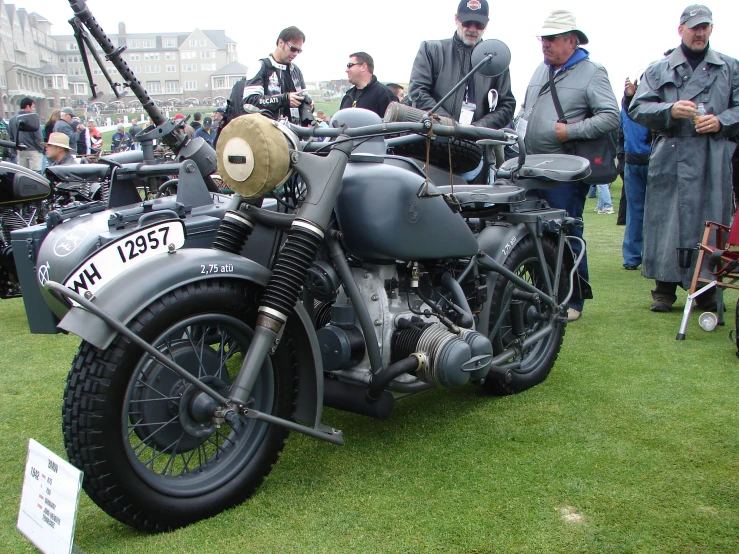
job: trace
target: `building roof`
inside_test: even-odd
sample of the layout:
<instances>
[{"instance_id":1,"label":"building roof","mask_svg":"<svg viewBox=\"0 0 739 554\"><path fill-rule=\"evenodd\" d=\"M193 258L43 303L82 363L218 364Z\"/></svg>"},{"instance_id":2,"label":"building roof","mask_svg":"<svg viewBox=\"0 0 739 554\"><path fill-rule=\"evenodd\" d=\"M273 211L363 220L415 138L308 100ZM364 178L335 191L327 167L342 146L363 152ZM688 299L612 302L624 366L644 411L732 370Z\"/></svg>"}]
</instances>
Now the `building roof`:
<instances>
[{"instance_id":1,"label":"building roof","mask_svg":"<svg viewBox=\"0 0 739 554\"><path fill-rule=\"evenodd\" d=\"M61 70L56 66L52 64L46 64L40 68L40 72L44 74L54 74L63 75L66 73L65 72Z\"/></svg>"},{"instance_id":2,"label":"building roof","mask_svg":"<svg viewBox=\"0 0 739 554\"><path fill-rule=\"evenodd\" d=\"M36 12L32 12L28 15L35 17L37 21L42 22L50 22L48 19Z\"/></svg>"},{"instance_id":3,"label":"building roof","mask_svg":"<svg viewBox=\"0 0 739 554\"><path fill-rule=\"evenodd\" d=\"M69 76L68 79L69 82L81 82L88 83L88 82L87 78L78 76Z\"/></svg>"},{"instance_id":4,"label":"building roof","mask_svg":"<svg viewBox=\"0 0 739 554\"><path fill-rule=\"evenodd\" d=\"M218 49L226 49L228 43L235 43L235 41L226 36L224 30L203 30L202 33L215 44Z\"/></svg>"},{"instance_id":5,"label":"building roof","mask_svg":"<svg viewBox=\"0 0 739 554\"><path fill-rule=\"evenodd\" d=\"M232 62L219 70L211 74L211 76L230 75L245 75L248 67L238 62Z\"/></svg>"}]
</instances>

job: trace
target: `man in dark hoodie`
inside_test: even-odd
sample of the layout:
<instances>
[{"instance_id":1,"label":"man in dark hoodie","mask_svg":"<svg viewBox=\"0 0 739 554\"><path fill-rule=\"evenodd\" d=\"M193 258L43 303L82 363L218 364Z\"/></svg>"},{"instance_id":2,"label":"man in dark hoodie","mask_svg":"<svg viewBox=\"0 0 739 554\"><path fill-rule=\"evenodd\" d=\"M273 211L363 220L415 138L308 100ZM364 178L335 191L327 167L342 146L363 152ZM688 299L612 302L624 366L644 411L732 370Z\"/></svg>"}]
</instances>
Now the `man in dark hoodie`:
<instances>
[{"instance_id":1,"label":"man in dark hoodie","mask_svg":"<svg viewBox=\"0 0 739 554\"><path fill-rule=\"evenodd\" d=\"M397 96L386 86L379 82L374 74L374 62L372 57L364 52L358 52L350 55L346 70L349 82L354 86L349 89L342 100L340 109L355 107L362 108L372 111L383 117L386 109L390 102L397 101Z\"/></svg>"}]
</instances>

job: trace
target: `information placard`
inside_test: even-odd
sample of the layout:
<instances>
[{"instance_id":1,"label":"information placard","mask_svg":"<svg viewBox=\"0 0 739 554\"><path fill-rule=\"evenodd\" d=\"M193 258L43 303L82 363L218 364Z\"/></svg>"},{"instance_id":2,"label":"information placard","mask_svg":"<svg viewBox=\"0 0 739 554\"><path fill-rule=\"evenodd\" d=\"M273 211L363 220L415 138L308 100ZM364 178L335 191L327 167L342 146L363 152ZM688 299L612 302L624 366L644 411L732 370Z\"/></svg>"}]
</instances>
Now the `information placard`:
<instances>
[{"instance_id":1,"label":"information placard","mask_svg":"<svg viewBox=\"0 0 739 554\"><path fill-rule=\"evenodd\" d=\"M75 523L83 473L33 439L30 438L17 526L18 530L24 535L44 554L68 554L72 553Z\"/></svg>"}]
</instances>

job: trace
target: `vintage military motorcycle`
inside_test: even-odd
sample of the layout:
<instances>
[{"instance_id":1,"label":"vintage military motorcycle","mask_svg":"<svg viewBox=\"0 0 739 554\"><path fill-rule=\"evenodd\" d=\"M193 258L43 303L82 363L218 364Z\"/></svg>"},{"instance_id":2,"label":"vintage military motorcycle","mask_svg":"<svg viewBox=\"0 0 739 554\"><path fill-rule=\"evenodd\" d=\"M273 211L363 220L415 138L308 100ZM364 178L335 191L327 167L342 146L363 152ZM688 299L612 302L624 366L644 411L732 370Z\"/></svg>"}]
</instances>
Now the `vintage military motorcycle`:
<instances>
[{"instance_id":1,"label":"vintage military motorcycle","mask_svg":"<svg viewBox=\"0 0 739 554\"><path fill-rule=\"evenodd\" d=\"M97 234L100 225L80 216L61 224L57 237L40 243L35 270L42 298L60 320L58 328L83 338L68 377L62 413L65 444L70 461L84 471L84 490L103 510L120 521L147 532L165 531L209 517L250 497L271 470L291 430L335 444L343 444L343 433L322 422L323 405L382 419L390 416L397 399L436 386L474 385L491 394L514 394L540 383L550 374L563 340L568 299L587 293L574 278L580 258L572 254L567 229L578 222L526 194L528 189L584 178L590 173L587 160L568 156L524 156L501 165L493 185L438 184L429 178L429 168L409 158L387 155L385 136L405 134L504 143L520 140L514 133L482 128L440 125L431 113L416 122L385 123L368 111L353 109L337 113L330 128L299 128L254 114L235 119L223 130L218 143L219 173L237 193L230 199L210 248L181 248L198 229L188 224L190 213L153 207L122 235ZM284 213L260 207L259 200L299 175L298 203ZM499 73L502 43L487 40L475 49L475 71ZM82 0L70 0L77 16L104 48L112 48ZM181 176L200 174L209 156L194 156L182 163Z\"/></svg>"}]
</instances>

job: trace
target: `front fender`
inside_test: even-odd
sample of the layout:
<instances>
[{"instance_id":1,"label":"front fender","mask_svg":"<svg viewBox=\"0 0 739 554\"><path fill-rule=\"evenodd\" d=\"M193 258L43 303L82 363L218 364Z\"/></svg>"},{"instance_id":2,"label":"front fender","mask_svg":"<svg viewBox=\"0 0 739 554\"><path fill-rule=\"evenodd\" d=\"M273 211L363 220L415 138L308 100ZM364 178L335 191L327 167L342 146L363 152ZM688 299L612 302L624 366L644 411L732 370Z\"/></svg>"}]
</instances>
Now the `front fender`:
<instances>
[{"instance_id":1,"label":"front fender","mask_svg":"<svg viewBox=\"0 0 739 554\"><path fill-rule=\"evenodd\" d=\"M186 248L144 261L118 276L96 294L93 301L97 306L126 325L144 308L153 301L175 289L194 282L212 279L232 279L248 281L265 288L271 276L271 271L260 264L238 255L211 249ZM299 421L316 426L320 424L323 401L323 369L319 346L311 320L302 304L297 302L293 315L287 323L298 353L298 394L295 418ZM79 307L73 307L59 323L59 328L76 335L100 349L108 348L116 336L117 332L91 313ZM218 264L219 273L204 274L202 268ZM227 272L221 272L220 267L226 267Z\"/></svg>"}]
</instances>

